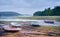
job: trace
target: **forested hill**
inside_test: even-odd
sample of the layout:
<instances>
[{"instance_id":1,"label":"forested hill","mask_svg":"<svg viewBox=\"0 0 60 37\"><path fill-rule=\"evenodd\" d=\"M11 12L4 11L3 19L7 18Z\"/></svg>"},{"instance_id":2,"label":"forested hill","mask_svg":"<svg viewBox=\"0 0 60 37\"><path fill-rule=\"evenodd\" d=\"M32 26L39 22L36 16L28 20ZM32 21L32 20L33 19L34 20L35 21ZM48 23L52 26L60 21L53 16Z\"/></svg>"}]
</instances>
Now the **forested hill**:
<instances>
[{"instance_id":1,"label":"forested hill","mask_svg":"<svg viewBox=\"0 0 60 37\"><path fill-rule=\"evenodd\" d=\"M38 11L33 14L33 16L60 16L60 6L57 6L52 9L48 8L43 11Z\"/></svg>"},{"instance_id":2,"label":"forested hill","mask_svg":"<svg viewBox=\"0 0 60 37\"><path fill-rule=\"evenodd\" d=\"M7 16L5 17L10 16L19 16L23 15L15 12L5 11L7 12L0 12L0 16Z\"/></svg>"}]
</instances>

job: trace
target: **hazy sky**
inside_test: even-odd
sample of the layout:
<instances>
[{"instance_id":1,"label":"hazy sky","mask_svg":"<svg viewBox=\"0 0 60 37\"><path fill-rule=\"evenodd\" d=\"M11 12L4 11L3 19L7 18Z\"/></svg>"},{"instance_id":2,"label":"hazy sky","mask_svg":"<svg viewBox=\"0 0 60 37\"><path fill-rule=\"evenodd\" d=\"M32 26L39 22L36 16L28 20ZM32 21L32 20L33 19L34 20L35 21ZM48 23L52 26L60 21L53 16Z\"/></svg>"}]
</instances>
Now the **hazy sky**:
<instances>
[{"instance_id":1,"label":"hazy sky","mask_svg":"<svg viewBox=\"0 0 60 37\"><path fill-rule=\"evenodd\" d=\"M60 0L0 0L0 11L12 11L17 12L23 14L31 14L31 16L34 12L44 10L44 9L49 7L52 8L55 6L60 6Z\"/></svg>"}]
</instances>

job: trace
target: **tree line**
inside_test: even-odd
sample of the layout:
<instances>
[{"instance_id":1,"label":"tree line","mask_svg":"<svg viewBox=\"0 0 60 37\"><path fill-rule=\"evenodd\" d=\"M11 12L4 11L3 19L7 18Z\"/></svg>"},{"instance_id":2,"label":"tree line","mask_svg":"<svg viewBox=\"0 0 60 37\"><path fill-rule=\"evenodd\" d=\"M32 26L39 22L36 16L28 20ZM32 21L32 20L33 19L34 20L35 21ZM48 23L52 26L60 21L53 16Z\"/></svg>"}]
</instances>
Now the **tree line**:
<instances>
[{"instance_id":1,"label":"tree line","mask_svg":"<svg viewBox=\"0 0 60 37\"><path fill-rule=\"evenodd\" d=\"M33 14L33 16L60 16L60 6L55 6L53 9L49 8L48 8L43 11L38 11Z\"/></svg>"}]
</instances>

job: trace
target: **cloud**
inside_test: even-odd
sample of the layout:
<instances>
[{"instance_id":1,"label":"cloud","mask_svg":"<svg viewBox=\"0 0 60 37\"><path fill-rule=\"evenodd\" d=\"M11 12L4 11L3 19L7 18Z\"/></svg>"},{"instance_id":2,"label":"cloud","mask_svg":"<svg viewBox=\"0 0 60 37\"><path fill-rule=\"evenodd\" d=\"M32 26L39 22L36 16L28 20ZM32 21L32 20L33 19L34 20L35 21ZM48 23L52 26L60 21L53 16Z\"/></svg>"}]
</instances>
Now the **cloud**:
<instances>
[{"instance_id":1,"label":"cloud","mask_svg":"<svg viewBox=\"0 0 60 37\"><path fill-rule=\"evenodd\" d=\"M60 0L0 0L0 11L15 11L19 13L26 14L33 14L35 11L44 10L44 9L49 7L52 8L55 6L60 6Z\"/></svg>"},{"instance_id":2,"label":"cloud","mask_svg":"<svg viewBox=\"0 0 60 37\"><path fill-rule=\"evenodd\" d=\"M34 8L39 8L43 7L41 8L46 7L51 7L56 5L60 5L58 2L60 2L60 0L56 1L58 0L32 0L34 1L30 0L31 1L26 0L27 3L31 4L31 7Z\"/></svg>"},{"instance_id":3,"label":"cloud","mask_svg":"<svg viewBox=\"0 0 60 37\"><path fill-rule=\"evenodd\" d=\"M22 0L0 0L0 6L9 6L20 7L28 7L29 5L29 4Z\"/></svg>"}]
</instances>

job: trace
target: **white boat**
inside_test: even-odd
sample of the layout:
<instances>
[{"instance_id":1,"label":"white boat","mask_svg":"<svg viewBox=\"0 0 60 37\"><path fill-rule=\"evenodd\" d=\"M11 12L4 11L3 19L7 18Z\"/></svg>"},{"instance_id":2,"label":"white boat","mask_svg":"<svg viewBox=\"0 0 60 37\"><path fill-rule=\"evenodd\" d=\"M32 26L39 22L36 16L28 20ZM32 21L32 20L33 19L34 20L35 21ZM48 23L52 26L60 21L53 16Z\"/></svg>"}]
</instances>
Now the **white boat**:
<instances>
[{"instance_id":1,"label":"white boat","mask_svg":"<svg viewBox=\"0 0 60 37\"><path fill-rule=\"evenodd\" d=\"M14 27L18 27L23 26L21 24L14 22L9 23Z\"/></svg>"},{"instance_id":2,"label":"white boat","mask_svg":"<svg viewBox=\"0 0 60 37\"><path fill-rule=\"evenodd\" d=\"M4 28L5 31L18 31L22 29L20 28L15 28L11 26L7 25L5 25Z\"/></svg>"}]
</instances>

